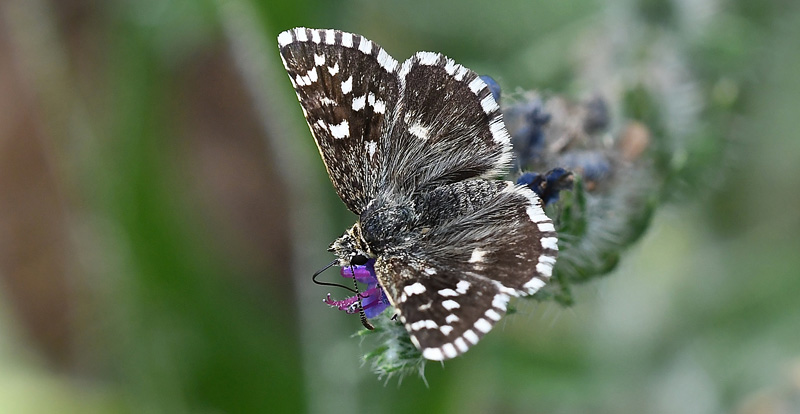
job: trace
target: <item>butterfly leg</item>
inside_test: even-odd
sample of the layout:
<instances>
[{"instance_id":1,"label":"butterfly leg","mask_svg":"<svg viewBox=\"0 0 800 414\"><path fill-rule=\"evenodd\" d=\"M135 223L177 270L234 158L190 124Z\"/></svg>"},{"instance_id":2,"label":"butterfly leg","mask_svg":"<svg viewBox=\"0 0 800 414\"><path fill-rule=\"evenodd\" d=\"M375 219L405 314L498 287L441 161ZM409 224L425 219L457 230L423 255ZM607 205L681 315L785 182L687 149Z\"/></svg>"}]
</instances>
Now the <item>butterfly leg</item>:
<instances>
[{"instance_id":1,"label":"butterfly leg","mask_svg":"<svg viewBox=\"0 0 800 414\"><path fill-rule=\"evenodd\" d=\"M358 309L361 322L364 327L369 330L374 330L374 326L369 323L368 321L361 302L362 294L358 290L358 284L354 276L353 280L355 288L357 293L356 296L358 299Z\"/></svg>"}]
</instances>

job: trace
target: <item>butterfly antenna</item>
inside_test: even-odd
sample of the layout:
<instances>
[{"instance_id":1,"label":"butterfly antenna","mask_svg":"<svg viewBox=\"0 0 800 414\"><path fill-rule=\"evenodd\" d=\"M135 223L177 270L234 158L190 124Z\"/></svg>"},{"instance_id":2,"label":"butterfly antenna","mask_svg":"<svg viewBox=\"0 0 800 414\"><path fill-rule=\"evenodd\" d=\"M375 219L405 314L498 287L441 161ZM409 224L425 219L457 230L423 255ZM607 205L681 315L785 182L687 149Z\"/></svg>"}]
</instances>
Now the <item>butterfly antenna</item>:
<instances>
[{"instance_id":1,"label":"butterfly antenna","mask_svg":"<svg viewBox=\"0 0 800 414\"><path fill-rule=\"evenodd\" d=\"M366 317L361 301L362 297L360 292L358 292L358 287L354 272L352 266L350 266L350 270L353 276L354 286L356 290L356 294L358 298L359 312L360 319L362 324L366 329L370 330L374 330L374 326L369 323Z\"/></svg>"},{"instance_id":2,"label":"butterfly antenna","mask_svg":"<svg viewBox=\"0 0 800 414\"><path fill-rule=\"evenodd\" d=\"M318 271L312 276L312 280L315 284L319 285L332 286L343 288L352 292L358 294L358 291L343 285L334 283L324 282L319 281L315 278L319 275L326 270L336 264L338 260L333 260L333 261Z\"/></svg>"}]
</instances>

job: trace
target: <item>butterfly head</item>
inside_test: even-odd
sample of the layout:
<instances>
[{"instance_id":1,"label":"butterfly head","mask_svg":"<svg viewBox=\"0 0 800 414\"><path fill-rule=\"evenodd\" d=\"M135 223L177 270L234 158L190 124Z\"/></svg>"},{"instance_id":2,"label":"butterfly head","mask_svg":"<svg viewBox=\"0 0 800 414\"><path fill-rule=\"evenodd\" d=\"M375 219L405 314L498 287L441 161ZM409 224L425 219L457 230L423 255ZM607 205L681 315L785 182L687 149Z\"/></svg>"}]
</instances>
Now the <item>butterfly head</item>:
<instances>
[{"instance_id":1,"label":"butterfly head","mask_svg":"<svg viewBox=\"0 0 800 414\"><path fill-rule=\"evenodd\" d=\"M342 267L364 265L370 259L376 257L363 237L360 223L358 221L340 237L332 243L328 250L334 252L338 258L338 265Z\"/></svg>"}]
</instances>

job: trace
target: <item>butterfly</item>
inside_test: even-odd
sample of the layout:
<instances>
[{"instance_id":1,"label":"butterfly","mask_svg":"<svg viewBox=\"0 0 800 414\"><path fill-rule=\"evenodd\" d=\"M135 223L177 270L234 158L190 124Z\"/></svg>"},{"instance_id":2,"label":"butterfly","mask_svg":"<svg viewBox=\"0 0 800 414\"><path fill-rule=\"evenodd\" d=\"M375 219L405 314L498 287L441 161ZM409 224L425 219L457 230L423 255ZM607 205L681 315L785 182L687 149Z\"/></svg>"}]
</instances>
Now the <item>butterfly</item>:
<instances>
[{"instance_id":1,"label":"butterfly","mask_svg":"<svg viewBox=\"0 0 800 414\"><path fill-rule=\"evenodd\" d=\"M459 356L480 340L506 312L510 297L534 294L550 279L559 249L555 227L543 210L541 201L531 189L494 178L506 172L512 160L512 146L498 105L486 83L474 72L439 53L418 52L401 64L377 44L359 35L332 29L294 28L278 35L280 54L334 188L348 209L359 217L355 224L329 246L341 267L359 266L374 259L374 272L398 319L407 328L411 341L428 360L444 360Z\"/></svg>"}]
</instances>

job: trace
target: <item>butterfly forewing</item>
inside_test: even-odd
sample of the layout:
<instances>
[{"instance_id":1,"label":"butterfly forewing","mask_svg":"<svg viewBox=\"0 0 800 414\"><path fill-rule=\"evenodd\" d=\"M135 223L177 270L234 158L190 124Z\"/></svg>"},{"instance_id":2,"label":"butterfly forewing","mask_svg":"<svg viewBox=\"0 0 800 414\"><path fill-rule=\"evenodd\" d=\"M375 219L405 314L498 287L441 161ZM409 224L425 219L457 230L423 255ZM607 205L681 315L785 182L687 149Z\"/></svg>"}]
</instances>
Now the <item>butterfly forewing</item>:
<instances>
[{"instance_id":1,"label":"butterfly forewing","mask_svg":"<svg viewBox=\"0 0 800 414\"><path fill-rule=\"evenodd\" d=\"M399 64L377 45L361 36L336 30L297 28L281 33L278 38L281 56L335 189L350 210L358 214L375 194L380 174L383 155L378 147L388 132L388 119L394 112L400 87L397 75Z\"/></svg>"},{"instance_id":2,"label":"butterfly forewing","mask_svg":"<svg viewBox=\"0 0 800 414\"><path fill-rule=\"evenodd\" d=\"M339 31L298 28L281 33L279 37L281 55L336 191L351 211L360 214L379 188L389 186L400 192L409 192L479 176L489 177L505 171L511 159L511 144L498 106L486 84L472 71L437 53L419 52L400 65L378 45L358 35Z\"/></svg>"},{"instance_id":3,"label":"butterfly forewing","mask_svg":"<svg viewBox=\"0 0 800 414\"><path fill-rule=\"evenodd\" d=\"M511 158L511 148L509 136L504 126L499 108L486 84L472 71L437 53L419 52L403 63L399 74L402 87L398 110L391 131L386 169L396 173L388 175L389 179L400 184L401 191L417 191L478 176L490 177L505 171Z\"/></svg>"}]
</instances>

